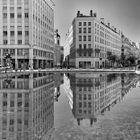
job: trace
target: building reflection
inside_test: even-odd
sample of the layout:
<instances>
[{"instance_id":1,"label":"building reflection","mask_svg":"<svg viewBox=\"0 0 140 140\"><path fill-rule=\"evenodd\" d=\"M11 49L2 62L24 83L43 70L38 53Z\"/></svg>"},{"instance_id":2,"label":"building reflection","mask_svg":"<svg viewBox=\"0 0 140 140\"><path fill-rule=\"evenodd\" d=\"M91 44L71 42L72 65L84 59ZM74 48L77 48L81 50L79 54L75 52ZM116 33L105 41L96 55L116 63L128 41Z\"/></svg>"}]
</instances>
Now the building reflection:
<instances>
[{"instance_id":1,"label":"building reflection","mask_svg":"<svg viewBox=\"0 0 140 140\"><path fill-rule=\"evenodd\" d=\"M59 72L55 73L54 74L54 80L55 84L54 93L54 99L57 103L58 102L58 98L59 98L61 94L60 90L60 86L64 83L64 79L62 78L64 78L64 74Z\"/></svg>"},{"instance_id":2,"label":"building reflection","mask_svg":"<svg viewBox=\"0 0 140 140\"><path fill-rule=\"evenodd\" d=\"M137 84L138 86L139 80L139 76L135 74L122 74L121 76L122 82L121 80L122 84L122 99L125 95L126 94L133 88L136 88Z\"/></svg>"},{"instance_id":3,"label":"building reflection","mask_svg":"<svg viewBox=\"0 0 140 140\"><path fill-rule=\"evenodd\" d=\"M134 80L136 84L138 80L134 78L136 77L130 74L126 75L116 74L109 74L103 73L105 74L97 73L77 73L75 74L70 74L64 78L65 87L68 88L67 91L67 95L69 99L70 106L72 110L73 114L77 121L78 126L79 125L83 125L87 124L91 127L95 121L96 122L99 115L104 115L105 112L110 110L113 106L122 100L124 95L122 94L126 89L126 87L130 87L131 84L131 87L133 82L133 86L134 84ZM125 78L129 76L131 82L132 82L130 85L125 81L129 81ZM69 84L70 86L67 85Z\"/></svg>"},{"instance_id":4,"label":"building reflection","mask_svg":"<svg viewBox=\"0 0 140 140\"><path fill-rule=\"evenodd\" d=\"M0 139L3 140L12 140L10 139L17 140L50 140L54 139L54 94L53 96L54 90L54 76L53 74L45 73L47 74L41 73L36 74L22 75L20 76L8 77L5 79L0 79L0 112Z\"/></svg>"}]
</instances>

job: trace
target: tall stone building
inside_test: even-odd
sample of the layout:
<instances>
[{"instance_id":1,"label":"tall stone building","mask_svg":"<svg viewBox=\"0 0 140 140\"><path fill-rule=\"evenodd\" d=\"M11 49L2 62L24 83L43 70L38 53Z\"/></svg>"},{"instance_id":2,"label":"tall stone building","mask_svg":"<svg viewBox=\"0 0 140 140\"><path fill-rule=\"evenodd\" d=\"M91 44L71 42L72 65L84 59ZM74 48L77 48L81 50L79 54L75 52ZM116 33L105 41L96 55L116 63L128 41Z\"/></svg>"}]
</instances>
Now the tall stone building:
<instances>
[{"instance_id":1,"label":"tall stone building","mask_svg":"<svg viewBox=\"0 0 140 140\"><path fill-rule=\"evenodd\" d=\"M34 68L43 68L50 67L53 65L54 43L54 11L53 6L54 8L54 3L50 0L39 0L41 1L33 0L0 0L0 54L0 61L2 65L5 65L5 60L4 58L6 54L11 54L13 67L17 67L18 68L24 65L24 67L28 67L29 65Z\"/></svg>"},{"instance_id":2,"label":"tall stone building","mask_svg":"<svg viewBox=\"0 0 140 140\"><path fill-rule=\"evenodd\" d=\"M60 45L60 42L61 38L58 32L58 28L57 30L56 28L54 36L55 42L54 55L54 66L56 67L64 65L63 64L64 54L64 50L63 46Z\"/></svg>"},{"instance_id":3,"label":"tall stone building","mask_svg":"<svg viewBox=\"0 0 140 140\"><path fill-rule=\"evenodd\" d=\"M69 61L70 65L79 68L79 67L84 68L96 68L105 67L108 62L108 59L107 59L109 55L115 55L119 57L121 56L121 49L122 45L121 38L121 31L116 28L109 23L105 23L103 18L99 19L97 18L97 14L92 12L92 10L91 10L89 15L84 15L80 13L80 11L77 12L77 16L73 20L71 29L67 36L68 36L68 41L70 52Z\"/></svg>"}]
</instances>

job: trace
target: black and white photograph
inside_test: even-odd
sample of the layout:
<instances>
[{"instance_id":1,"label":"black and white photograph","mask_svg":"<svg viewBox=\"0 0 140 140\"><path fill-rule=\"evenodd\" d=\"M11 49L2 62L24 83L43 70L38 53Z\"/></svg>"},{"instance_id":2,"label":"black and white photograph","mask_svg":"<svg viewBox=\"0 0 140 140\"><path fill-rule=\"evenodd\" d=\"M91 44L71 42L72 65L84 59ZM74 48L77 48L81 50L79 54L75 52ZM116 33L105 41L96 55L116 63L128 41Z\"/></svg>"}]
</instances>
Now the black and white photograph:
<instances>
[{"instance_id":1,"label":"black and white photograph","mask_svg":"<svg viewBox=\"0 0 140 140\"><path fill-rule=\"evenodd\" d=\"M140 140L140 0L0 0L0 140Z\"/></svg>"}]
</instances>

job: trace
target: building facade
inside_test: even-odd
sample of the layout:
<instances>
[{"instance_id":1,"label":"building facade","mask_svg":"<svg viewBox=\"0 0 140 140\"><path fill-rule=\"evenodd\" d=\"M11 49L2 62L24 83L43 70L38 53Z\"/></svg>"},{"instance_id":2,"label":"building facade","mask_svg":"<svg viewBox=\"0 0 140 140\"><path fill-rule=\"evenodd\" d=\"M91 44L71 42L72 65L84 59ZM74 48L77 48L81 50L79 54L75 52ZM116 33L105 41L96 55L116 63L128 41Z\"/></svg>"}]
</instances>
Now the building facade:
<instances>
[{"instance_id":1,"label":"building facade","mask_svg":"<svg viewBox=\"0 0 140 140\"><path fill-rule=\"evenodd\" d=\"M63 64L64 54L64 50L63 46L60 45L60 40L61 38L59 34L58 35L58 30L56 30L54 36L55 42L54 55L54 66L59 67L57 66L62 66Z\"/></svg>"},{"instance_id":2,"label":"building facade","mask_svg":"<svg viewBox=\"0 0 140 140\"><path fill-rule=\"evenodd\" d=\"M136 43L132 41L127 37L123 34L122 35L122 59L124 64L122 65L126 65L125 59L126 60L131 57L134 57L135 59L135 64L139 63L136 61L139 60L139 55L140 53L139 48Z\"/></svg>"},{"instance_id":3,"label":"building facade","mask_svg":"<svg viewBox=\"0 0 140 140\"><path fill-rule=\"evenodd\" d=\"M50 67L53 65L54 43L54 11L53 9L54 5L52 1L48 0L44 0L40 1L34 0L1 0L0 3L0 57L0 61L2 65L5 65L5 60L4 58L6 54L10 54L12 58L12 64L14 68L18 68L24 65L24 67L28 67L29 64L32 68L43 68Z\"/></svg>"},{"instance_id":4,"label":"building facade","mask_svg":"<svg viewBox=\"0 0 140 140\"><path fill-rule=\"evenodd\" d=\"M68 39L69 43L66 43L69 45L70 51L69 61L70 65L75 67L90 68L96 68L105 67L108 62L107 58L110 54L115 55L119 57L121 56L121 49L122 45L121 38L121 32L110 24L111 23L105 23L103 18L99 19L97 18L97 14L92 12L92 10L91 10L89 15L84 15L79 12L81 11L78 11L77 15L73 20L71 29L67 36L68 36Z\"/></svg>"}]
</instances>

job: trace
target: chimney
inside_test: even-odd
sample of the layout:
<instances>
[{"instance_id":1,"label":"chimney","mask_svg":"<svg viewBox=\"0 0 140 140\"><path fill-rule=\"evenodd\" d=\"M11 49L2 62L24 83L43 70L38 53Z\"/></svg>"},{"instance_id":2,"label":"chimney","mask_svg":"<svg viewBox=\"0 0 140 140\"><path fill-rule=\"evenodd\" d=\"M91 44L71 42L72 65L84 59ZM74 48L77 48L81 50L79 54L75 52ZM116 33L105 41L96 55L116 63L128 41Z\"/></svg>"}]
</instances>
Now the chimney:
<instances>
[{"instance_id":1,"label":"chimney","mask_svg":"<svg viewBox=\"0 0 140 140\"><path fill-rule=\"evenodd\" d=\"M81 16L80 15L80 11L77 12L77 17Z\"/></svg>"},{"instance_id":2,"label":"chimney","mask_svg":"<svg viewBox=\"0 0 140 140\"><path fill-rule=\"evenodd\" d=\"M97 13L94 13L94 17L97 17Z\"/></svg>"},{"instance_id":3,"label":"chimney","mask_svg":"<svg viewBox=\"0 0 140 140\"><path fill-rule=\"evenodd\" d=\"M101 22L104 23L104 18L100 18Z\"/></svg>"},{"instance_id":4,"label":"chimney","mask_svg":"<svg viewBox=\"0 0 140 140\"><path fill-rule=\"evenodd\" d=\"M93 14L93 11L91 9L90 11L90 15L92 18Z\"/></svg>"},{"instance_id":5,"label":"chimney","mask_svg":"<svg viewBox=\"0 0 140 140\"><path fill-rule=\"evenodd\" d=\"M108 21L108 27L110 27L110 23Z\"/></svg>"},{"instance_id":6,"label":"chimney","mask_svg":"<svg viewBox=\"0 0 140 140\"><path fill-rule=\"evenodd\" d=\"M113 31L114 30L114 26L112 26Z\"/></svg>"}]
</instances>

